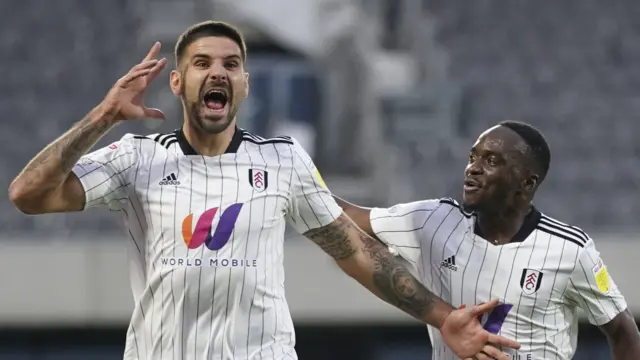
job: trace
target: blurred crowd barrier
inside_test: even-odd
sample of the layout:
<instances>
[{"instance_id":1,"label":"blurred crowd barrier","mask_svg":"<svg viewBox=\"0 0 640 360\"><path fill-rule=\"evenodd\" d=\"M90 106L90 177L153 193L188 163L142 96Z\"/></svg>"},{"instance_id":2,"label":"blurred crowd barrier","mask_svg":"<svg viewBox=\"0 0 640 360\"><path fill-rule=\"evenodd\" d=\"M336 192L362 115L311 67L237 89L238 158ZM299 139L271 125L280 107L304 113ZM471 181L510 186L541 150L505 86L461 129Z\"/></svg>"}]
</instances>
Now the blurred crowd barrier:
<instances>
[{"instance_id":1,"label":"blurred crowd barrier","mask_svg":"<svg viewBox=\"0 0 640 360\"><path fill-rule=\"evenodd\" d=\"M3 295L0 297L0 327L13 325L102 326L116 325L123 326L128 323L133 307L133 301L129 284L127 255L123 241L119 238L100 238L93 235L87 238L59 239L43 244L40 239L25 236L0 243L0 283ZM310 241L300 236L292 236L285 244L285 264L287 297L294 319L300 324L329 325L381 324L392 325L416 324L415 320L378 299L342 272L329 257ZM594 238L609 271L625 296L633 313L640 318L640 294L635 267L640 249L640 242L603 235Z\"/></svg>"}]
</instances>

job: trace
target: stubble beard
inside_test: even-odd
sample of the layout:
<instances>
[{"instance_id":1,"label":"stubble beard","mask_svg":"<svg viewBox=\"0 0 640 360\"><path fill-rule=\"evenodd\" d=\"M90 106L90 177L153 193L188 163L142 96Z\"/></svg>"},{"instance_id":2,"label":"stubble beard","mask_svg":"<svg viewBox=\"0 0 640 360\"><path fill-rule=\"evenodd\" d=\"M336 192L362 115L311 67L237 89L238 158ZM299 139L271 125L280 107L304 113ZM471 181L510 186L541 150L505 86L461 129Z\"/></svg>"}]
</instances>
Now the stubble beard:
<instances>
[{"instance_id":1,"label":"stubble beard","mask_svg":"<svg viewBox=\"0 0 640 360\"><path fill-rule=\"evenodd\" d=\"M236 116L238 109L232 105L234 98L231 87L230 90L227 106L229 106L229 111L225 119L214 121L207 121L201 113L202 93L206 83L203 83L200 88L198 94L199 94L198 98L195 102L189 103L184 94L186 94L186 87L183 81L181 92L183 94L182 101L187 110L186 112L187 120L192 128L197 131L213 135L221 133L227 129L232 123Z\"/></svg>"},{"instance_id":2,"label":"stubble beard","mask_svg":"<svg viewBox=\"0 0 640 360\"><path fill-rule=\"evenodd\" d=\"M199 101L189 105L187 115L189 124L196 130L202 132L213 135L221 133L227 129L232 124L236 111L230 111L228 115L223 119L214 122L205 119L201 113L201 105Z\"/></svg>"}]
</instances>

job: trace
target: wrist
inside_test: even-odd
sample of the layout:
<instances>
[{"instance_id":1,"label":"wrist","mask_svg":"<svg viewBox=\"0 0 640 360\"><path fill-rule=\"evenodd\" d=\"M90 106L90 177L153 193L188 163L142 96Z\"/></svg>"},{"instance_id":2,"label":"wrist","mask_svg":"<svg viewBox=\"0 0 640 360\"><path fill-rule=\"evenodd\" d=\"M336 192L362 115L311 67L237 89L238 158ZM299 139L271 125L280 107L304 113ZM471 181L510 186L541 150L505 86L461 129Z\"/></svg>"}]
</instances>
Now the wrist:
<instances>
[{"instance_id":1,"label":"wrist","mask_svg":"<svg viewBox=\"0 0 640 360\"><path fill-rule=\"evenodd\" d=\"M92 125L99 126L105 126L110 127L116 125L119 121L117 118L118 110L103 103L101 103L92 110L87 118L87 119Z\"/></svg>"},{"instance_id":2,"label":"wrist","mask_svg":"<svg viewBox=\"0 0 640 360\"><path fill-rule=\"evenodd\" d=\"M439 329L441 329L447 318L455 309L448 304L444 302L439 302L434 306L433 310L429 316L427 323Z\"/></svg>"}]
</instances>

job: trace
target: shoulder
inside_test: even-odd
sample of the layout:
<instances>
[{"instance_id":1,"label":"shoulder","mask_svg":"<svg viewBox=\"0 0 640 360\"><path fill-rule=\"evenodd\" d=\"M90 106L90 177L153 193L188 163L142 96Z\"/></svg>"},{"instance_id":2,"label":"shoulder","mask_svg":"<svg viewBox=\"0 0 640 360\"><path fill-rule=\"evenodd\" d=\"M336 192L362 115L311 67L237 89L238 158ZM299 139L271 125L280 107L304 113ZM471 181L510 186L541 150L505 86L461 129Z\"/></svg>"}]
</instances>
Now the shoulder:
<instances>
[{"instance_id":1,"label":"shoulder","mask_svg":"<svg viewBox=\"0 0 640 360\"><path fill-rule=\"evenodd\" d=\"M588 234L579 227L565 223L544 214L541 214L540 220L537 226L537 230L550 235L554 239L561 241L566 241L574 246L581 248L591 244L593 241Z\"/></svg>"},{"instance_id":2,"label":"shoulder","mask_svg":"<svg viewBox=\"0 0 640 360\"><path fill-rule=\"evenodd\" d=\"M170 147L178 142L176 134L173 132L168 133L157 133L145 135L127 134L123 137L123 141L126 137L131 143L135 142L139 148L151 147L160 146L169 149Z\"/></svg>"},{"instance_id":3,"label":"shoulder","mask_svg":"<svg viewBox=\"0 0 640 360\"><path fill-rule=\"evenodd\" d=\"M372 209L371 218L373 220L380 218L414 216L426 215L429 216L435 213L442 213L447 214L455 211L458 215L470 217L471 216L463 212L461 208L455 200L448 198L442 198L440 199L428 199L398 204L385 209L376 208Z\"/></svg>"},{"instance_id":4,"label":"shoulder","mask_svg":"<svg viewBox=\"0 0 640 360\"><path fill-rule=\"evenodd\" d=\"M472 213L465 211L463 207L455 200L452 198L446 197L444 198L437 199L438 203L438 208L443 210L452 211L456 211L462 216L466 218L472 218Z\"/></svg>"},{"instance_id":5,"label":"shoulder","mask_svg":"<svg viewBox=\"0 0 640 360\"><path fill-rule=\"evenodd\" d=\"M244 129L241 129L242 133L242 137L243 141L256 146L294 146L295 140L288 136L278 136L267 138L257 135L248 131Z\"/></svg>"},{"instance_id":6,"label":"shoulder","mask_svg":"<svg viewBox=\"0 0 640 360\"><path fill-rule=\"evenodd\" d=\"M254 152L259 153L264 158L268 160L270 159L280 164L284 159L286 163L292 163L293 167L296 164L303 164L307 167L314 167L312 159L303 147L295 138L288 136L277 136L266 138L252 133L242 129L243 133L244 150L250 153ZM298 163L299 158L303 160L302 163Z\"/></svg>"}]
</instances>

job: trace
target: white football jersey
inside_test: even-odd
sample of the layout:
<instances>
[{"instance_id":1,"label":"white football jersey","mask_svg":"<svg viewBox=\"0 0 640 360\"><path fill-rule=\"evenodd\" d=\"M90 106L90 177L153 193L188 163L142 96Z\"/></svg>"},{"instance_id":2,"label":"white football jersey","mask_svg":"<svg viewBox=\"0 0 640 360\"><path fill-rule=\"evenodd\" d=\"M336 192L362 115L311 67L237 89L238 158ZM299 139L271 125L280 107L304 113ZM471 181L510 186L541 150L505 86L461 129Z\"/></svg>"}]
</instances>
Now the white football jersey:
<instances>
[{"instance_id":1,"label":"white football jersey","mask_svg":"<svg viewBox=\"0 0 640 360\"><path fill-rule=\"evenodd\" d=\"M226 154L212 157L201 156L190 146L180 129L173 133L148 136L125 135L120 141L82 157L74 169L86 192L86 207L105 207L121 213L128 232L131 282L135 305L127 335L124 360L199 359L296 359L294 330L284 291L283 240L287 221L300 233L332 223L342 212L331 196L309 156L295 140L287 137L264 139L237 128Z\"/></svg>"},{"instance_id":2,"label":"white football jersey","mask_svg":"<svg viewBox=\"0 0 640 360\"><path fill-rule=\"evenodd\" d=\"M397 205L387 209L379 208L372 209L370 219L373 230L379 238L416 267L419 278L425 286L455 307L476 305L498 297L500 305L482 319L486 330L520 342L521 350L504 349L517 360L568 360L575 354L578 329L578 308L585 310L590 322L595 325L605 325L628 306L608 273L591 238L580 229L560 222L544 215L534 208L511 243L504 245L495 245L483 238L473 215L464 212L456 202L450 199L420 201ZM451 360L458 359L446 346L437 329L428 328L433 348L433 359Z\"/></svg>"}]
</instances>

